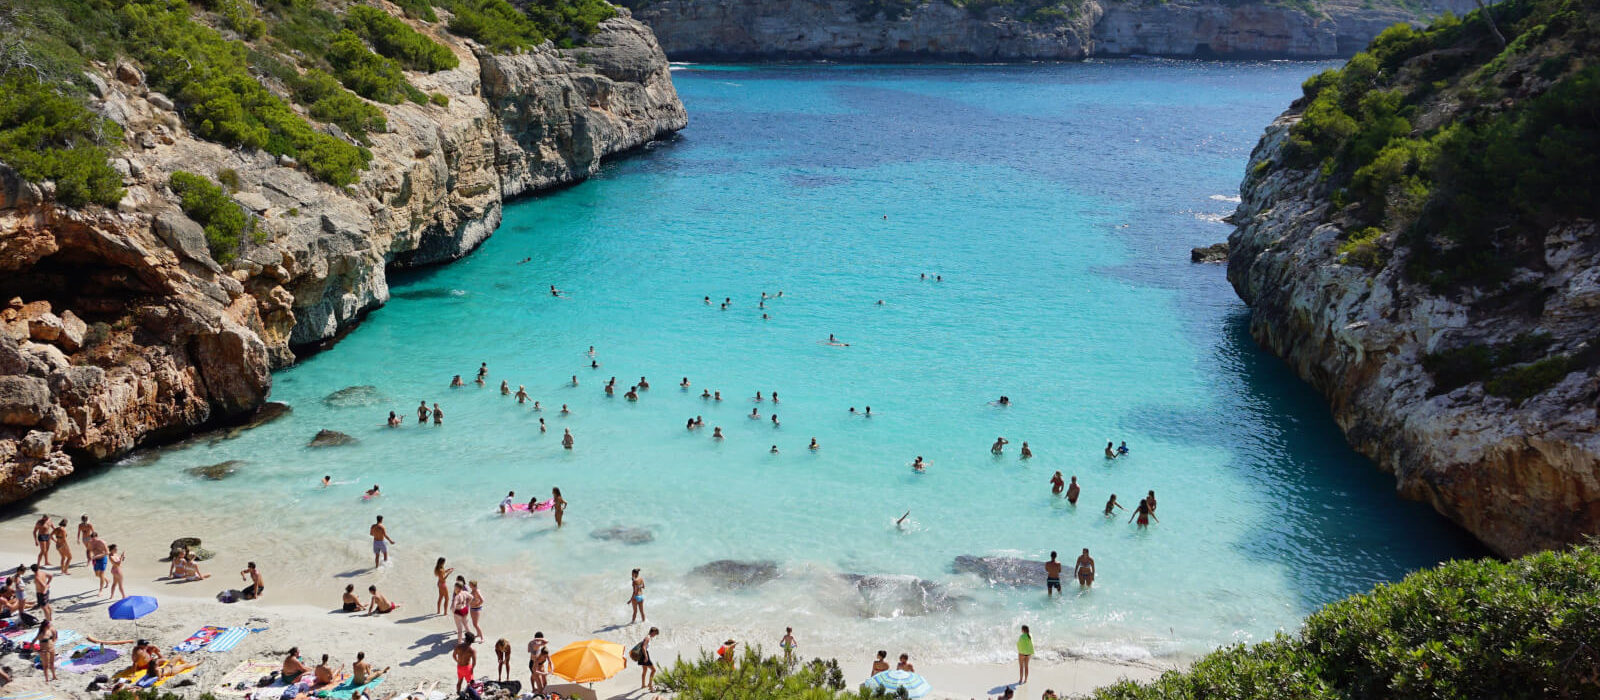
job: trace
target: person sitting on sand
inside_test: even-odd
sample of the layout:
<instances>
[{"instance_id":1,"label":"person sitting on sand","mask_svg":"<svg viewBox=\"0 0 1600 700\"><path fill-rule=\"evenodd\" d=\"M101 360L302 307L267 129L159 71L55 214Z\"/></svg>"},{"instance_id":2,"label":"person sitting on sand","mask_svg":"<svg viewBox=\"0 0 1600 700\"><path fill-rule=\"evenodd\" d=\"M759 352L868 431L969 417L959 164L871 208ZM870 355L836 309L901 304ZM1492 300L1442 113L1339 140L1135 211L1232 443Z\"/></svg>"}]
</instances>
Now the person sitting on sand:
<instances>
[{"instance_id":1,"label":"person sitting on sand","mask_svg":"<svg viewBox=\"0 0 1600 700\"><path fill-rule=\"evenodd\" d=\"M896 666L896 670L904 671L910 673L915 673L915 669L913 665L909 660L909 655L906 653L902 653L899 657L899 662Z\"/></svg>"},{"instance_id":2,"label":"person sitting on sand","mask_svg":"<svg viewBox=\"0 0 1600 700\"><path fill-rule=\"evenodd\" d=\"M392 602L379 592L375 585L371 585L368 590L371 597L369 605L367 607L367 614L371 615L376 614L387 614L394 611L401 604Z\"/></svg>"},{"instance_id":3,"label":"person sitting on sand","mask_svg":"<svg viewBox=\"0 0 1600 700\"><path fill-rule=\"evenodd\" d=\"M353 584L347 584L342 596L341 611L347 613L358 612L364 607L359 598L355 593Z\"/></svg>"},{"instance_id":4,"label":"person sitting on sand","mask_svg":"<svg viewBox=\"0 0 1600 700\"><path fill-rule=\"evenodd\" d=\"M241 579L250 581L249 585L240 592L244 600L251 600L259 598L264 592L264 578L257 568L255 562L247 562L247 567L240 572Z\"/></svg>"},{"instance_id":5,"label":"person sitting on sand","mask_svg":"<svg viewBox=\"0 0 1600 700\"><path fill-rule=\"evenodd\" d=\"M208 579L210 575L202 572L198 564L198 554L190 553L185 559L179 569L179 577L188 582L199 581Z\"/></svg>"},{"instance_id":6,"label":"person sitting on sand","mask_svg":"<svg viewBox=\"0 0 1600 700\"><path fill-rule=\"evenodd\" d=\"M320 663L313 670L314 684L312 691L325 690L341 682L345 676L343 672L344 668L343 663L336 669L330 664L330 654L322 654Z\"/></svg>"},{"instance_id":7,"label":"person sitting on sand","mask_svg":"<svg viewBox=\"0 0 1600 700\"><path fill-rule=\"evenodd\" d=\"M169 569L168 578L181 578L179 572L186 562L190 553L190 548L186 545L180 549L178 554L171 557L171 562Z\"/></svg>"},{"instance_id":8,"label":"person sitting on sand","mask_svg":"<svg viewBox=\"0 0 1600 700\"><path fill-rule=\"evenodd\" d=\"M287 684L293 683L302 675L311 670L303 664L298 647L292 647L287 653L280 670L280 679Z\"/></svg>"},{"instance_id":9,"label":"person sitting on sand","mask_svg":"<svg viewBox=\"0 0 1600 700\"><path fill-rule=\"evenodd\" d=\"M868 677L874 676L878 674L889 670L890 666L886 659L887 657L887 651L883 650L879 650L871 666L871 670Z\"/></svg>"},{"instance_id":10,"label":"person sitting on sand","mask_svg":"<svg viewBox=\"0 0 1600 700\"><path fill-rule=\"evenodd\" d=\"M372 664L365 660L364 650L357 653L356 661L352 664L351 685L359 687L375 681L382 677L389 671L389 667L374 672Z\"/></svg>"}]
</instances>

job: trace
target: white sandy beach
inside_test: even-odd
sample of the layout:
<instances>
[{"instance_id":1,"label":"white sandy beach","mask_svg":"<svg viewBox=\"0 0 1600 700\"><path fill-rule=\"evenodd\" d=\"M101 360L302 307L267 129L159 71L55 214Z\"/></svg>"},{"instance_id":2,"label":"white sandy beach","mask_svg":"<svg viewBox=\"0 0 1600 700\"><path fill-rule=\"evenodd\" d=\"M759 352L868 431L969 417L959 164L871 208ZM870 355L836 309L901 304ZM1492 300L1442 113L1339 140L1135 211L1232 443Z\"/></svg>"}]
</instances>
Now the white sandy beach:
<instances>
[{"instance_id":1,"label":"white sandy beach","mask_svg":"<svg viewBox=\"0 0 1600 700\"><path fill-rule=\"evenodd\" d=\"M416 689L419 683L439 681L444 691L453 690L453 666L449 653L455 636L448 616L435 616L427 562L399 560L378 572L355 570L330 578L320 590L274 585L274 572L283 572L283 562L258 561L268 580L264 599L224 605L214 598L219 591L239 587L238 572L251 555L226 551L201 566L213 578L199 583L172 583L160 579L166 574L165 543L131 541L119 532L107 532L109 540L134 553L124 567L128 593L158 597L161 609L136 622L109 620L107 598L96 596L96 581L89 567L75 562L70 576L57 577L51 589L58 627L103 639L146 638L168 650L203 625L264 627L227 653L200 652L189 656L204 663L190 676L195 684L165 688L191 697L215 688L221 678L246 659L280 660L288 648L298 646L309 664L329 653L335 665L349 665L362 650L376 666L392 668L375 697ZM482 621L488 641L479 651L478 677L494 678L493 640L504 637L513 643L513 676L527 684L525 646L535 630L543 631L555 649L573 641L598 637L631 646L649 627L638 624L592 630L564 629L558 617L495 601L493 581L484 581L488 605ZM1080 658L1050 658L1047 652L1034 662L1030 682L1017 696L1038 697L1047 688L1068 694L1083 693L1121 678L1149 679L1165 669L1154 663L1119 664ZM999 692L1016 677L1015 664L924 664L917 667L934 687L933 698L982 698ZM86 687L95 674L60 673L60 680L46 687L39 671L10 657L5 664L17 678L4 692L9 697L42 690L63 697L87 697ZM403 607L394 614L372 617L335 611L343 585L353 582L365 599L365 588L375 582ZM557 690L595 698L648 698L663 694L640 692L638 670L631 666L616 677L588 688L562 687ZM0 522L0 537L13 544L0 553L0 565L32 564L36 555L19 551L37 514L21 513ZM839 658L851 684L865 679L872 649L807 649L803 630L796 630L804 657ZM677 656L695 656L701 649L683 640L705 638L704 634L665 628L653 646L655 659L664 666ZM126 655L94 672L110 672L127 667ZM776 639L743 641L776 648Z\"/></svg>"}]
</instances>

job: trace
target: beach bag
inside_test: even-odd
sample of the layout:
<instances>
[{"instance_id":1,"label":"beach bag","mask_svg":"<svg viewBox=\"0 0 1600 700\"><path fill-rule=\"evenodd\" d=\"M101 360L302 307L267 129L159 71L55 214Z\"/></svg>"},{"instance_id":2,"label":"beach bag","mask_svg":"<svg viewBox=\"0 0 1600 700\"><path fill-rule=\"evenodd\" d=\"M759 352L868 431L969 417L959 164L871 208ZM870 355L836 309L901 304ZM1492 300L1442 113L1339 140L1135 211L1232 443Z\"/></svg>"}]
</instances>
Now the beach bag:
<instances>
[{"instance_id":1,"label":"beach bag","mask_svg":"<svg viewBox=\"0 0 1600 700\"><path fill-rule=\"evenodd\" d=\"M636 663L641 663L643 659L642 646L642 642L633 646L628 653L629 659Z\"/></svg>"}]
</instances>

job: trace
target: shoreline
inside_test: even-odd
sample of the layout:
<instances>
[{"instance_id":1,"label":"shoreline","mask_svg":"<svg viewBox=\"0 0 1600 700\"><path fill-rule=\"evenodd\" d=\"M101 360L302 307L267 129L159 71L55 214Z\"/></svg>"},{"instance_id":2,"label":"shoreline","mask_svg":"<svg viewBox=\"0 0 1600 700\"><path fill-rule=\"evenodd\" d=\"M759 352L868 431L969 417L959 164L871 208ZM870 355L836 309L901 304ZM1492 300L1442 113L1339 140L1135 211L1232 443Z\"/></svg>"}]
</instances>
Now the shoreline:
<instances>
[{"instance_id":1,"label":"shoreline","mask_svg":"<svg viewBox=\"0 0 1600 700\"><path fill-rule=\"evenodd\" d=\"M260 562L268 577L265 599L226 604L213 599L212 592L235 587L234 556L219 556L200 565L212 578L201 582L183 583L161 580L167 566L141 551L123 566L128 594L156 596L161 609L136 622L108 620L106 609L111 600L96 594L97 582L90 567L76 560L82 549L76 546L70 576L55 575L51 590L57 627L104 639L147 638L170 655L172 647L203 625L267 628L249 635L233 651L217 654L202 651L186 656L203 663L190 675L195 685L162 688L192 697L214 689L220 679L246 659L270 659L280 663L286 650L297 645L310 666L326 652L334 665L350 665L358 651L364 651L377 668L390 667L385 683L373 692L377 698L410 691L425 682L439 681L443 690L451 691L455 671L448 655L455 639L449 617L432 614L409 587L388 585L383 590L402 604L396 613L380 616L342 613L334 608L341 583L353 583L365 599L363 584L383 576L386 569L349 571L329 581L329 599L294 585L273 585L273 562ZM1116 662L1045 651L1036 657L1028 684L1019 688L1019 697L1042 694L1046 687L1068 697L1123 679L1148 680L1182 664L1168 661ZM598 637L631 646L649 627L642 623L586 631L546 622L533 627L510 624L503 619L521 617L527 610L495 613L492 608L483 618L487 642L480 647L477 677L494 677L493 639L503 637L512 642L512 675L526 684L526 644L536 626L557 649L573 641ZM981 698L999 693L1017 674L1013 663L928 663L918 669L935 688L928 698ZM122 658L86 674L63 673L48 687L38 670L12 661L6 664L15 677L5 694L45 691L70 697L93 697L84 689L93 676L126 668L126 652ZM553 675L551 689L592 698L665 698L666 692L640 692L637 668L631 664L622 673L590 688L559 687ZM870 650L808 649L803 630L798 630L801 658L838 658L850 688L865 680ZM679 657L693 658L703 649L687 639L700 635L666 628L652 647L663 668ZM33 562L34 556L9 545L0 555L5 570ZM19 524L29 525L29 514L16 514L0 523L0 529L14 540ZM776 637L768 642L749 640L769 650L776 649ZM56 575L54 563L44 570ZM28 598L34 600L30 578Z\"/></svg>"}]
</instances>

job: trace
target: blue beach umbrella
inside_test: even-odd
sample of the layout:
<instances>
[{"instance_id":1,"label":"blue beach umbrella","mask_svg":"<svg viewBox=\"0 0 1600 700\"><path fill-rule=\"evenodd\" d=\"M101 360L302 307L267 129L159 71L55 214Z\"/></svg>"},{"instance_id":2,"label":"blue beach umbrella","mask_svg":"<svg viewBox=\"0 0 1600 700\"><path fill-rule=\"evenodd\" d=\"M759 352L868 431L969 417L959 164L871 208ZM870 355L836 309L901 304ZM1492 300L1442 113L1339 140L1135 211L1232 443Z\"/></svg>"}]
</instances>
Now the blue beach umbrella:
<instances>
[{"instance_id":1,"label":"blue beach umbrella","mask_svg":"<svg viewBox=\"0 0 1600 700\"><path fill-rule=\"evenodd\" d=\"M862 685L869 689L876 689L880 688L891 693L899 689L904 689L910 698L920 698L931 692L931 686L923 677L915 673L901 670L892 670L882 672L873 676Z\"/></svg>"},{"instance_id":2,"label":"blue beach umbrella","mask_svg":"<svg viewBox=\"0 0 1600 700\"><path fill-rule=\"evenodd\" d=\"M136 620L158 609L159 605L156 599L150 596L131 596L118 601L108 607L110 619L123 620Z\"/></svg>"}]
</instances>

